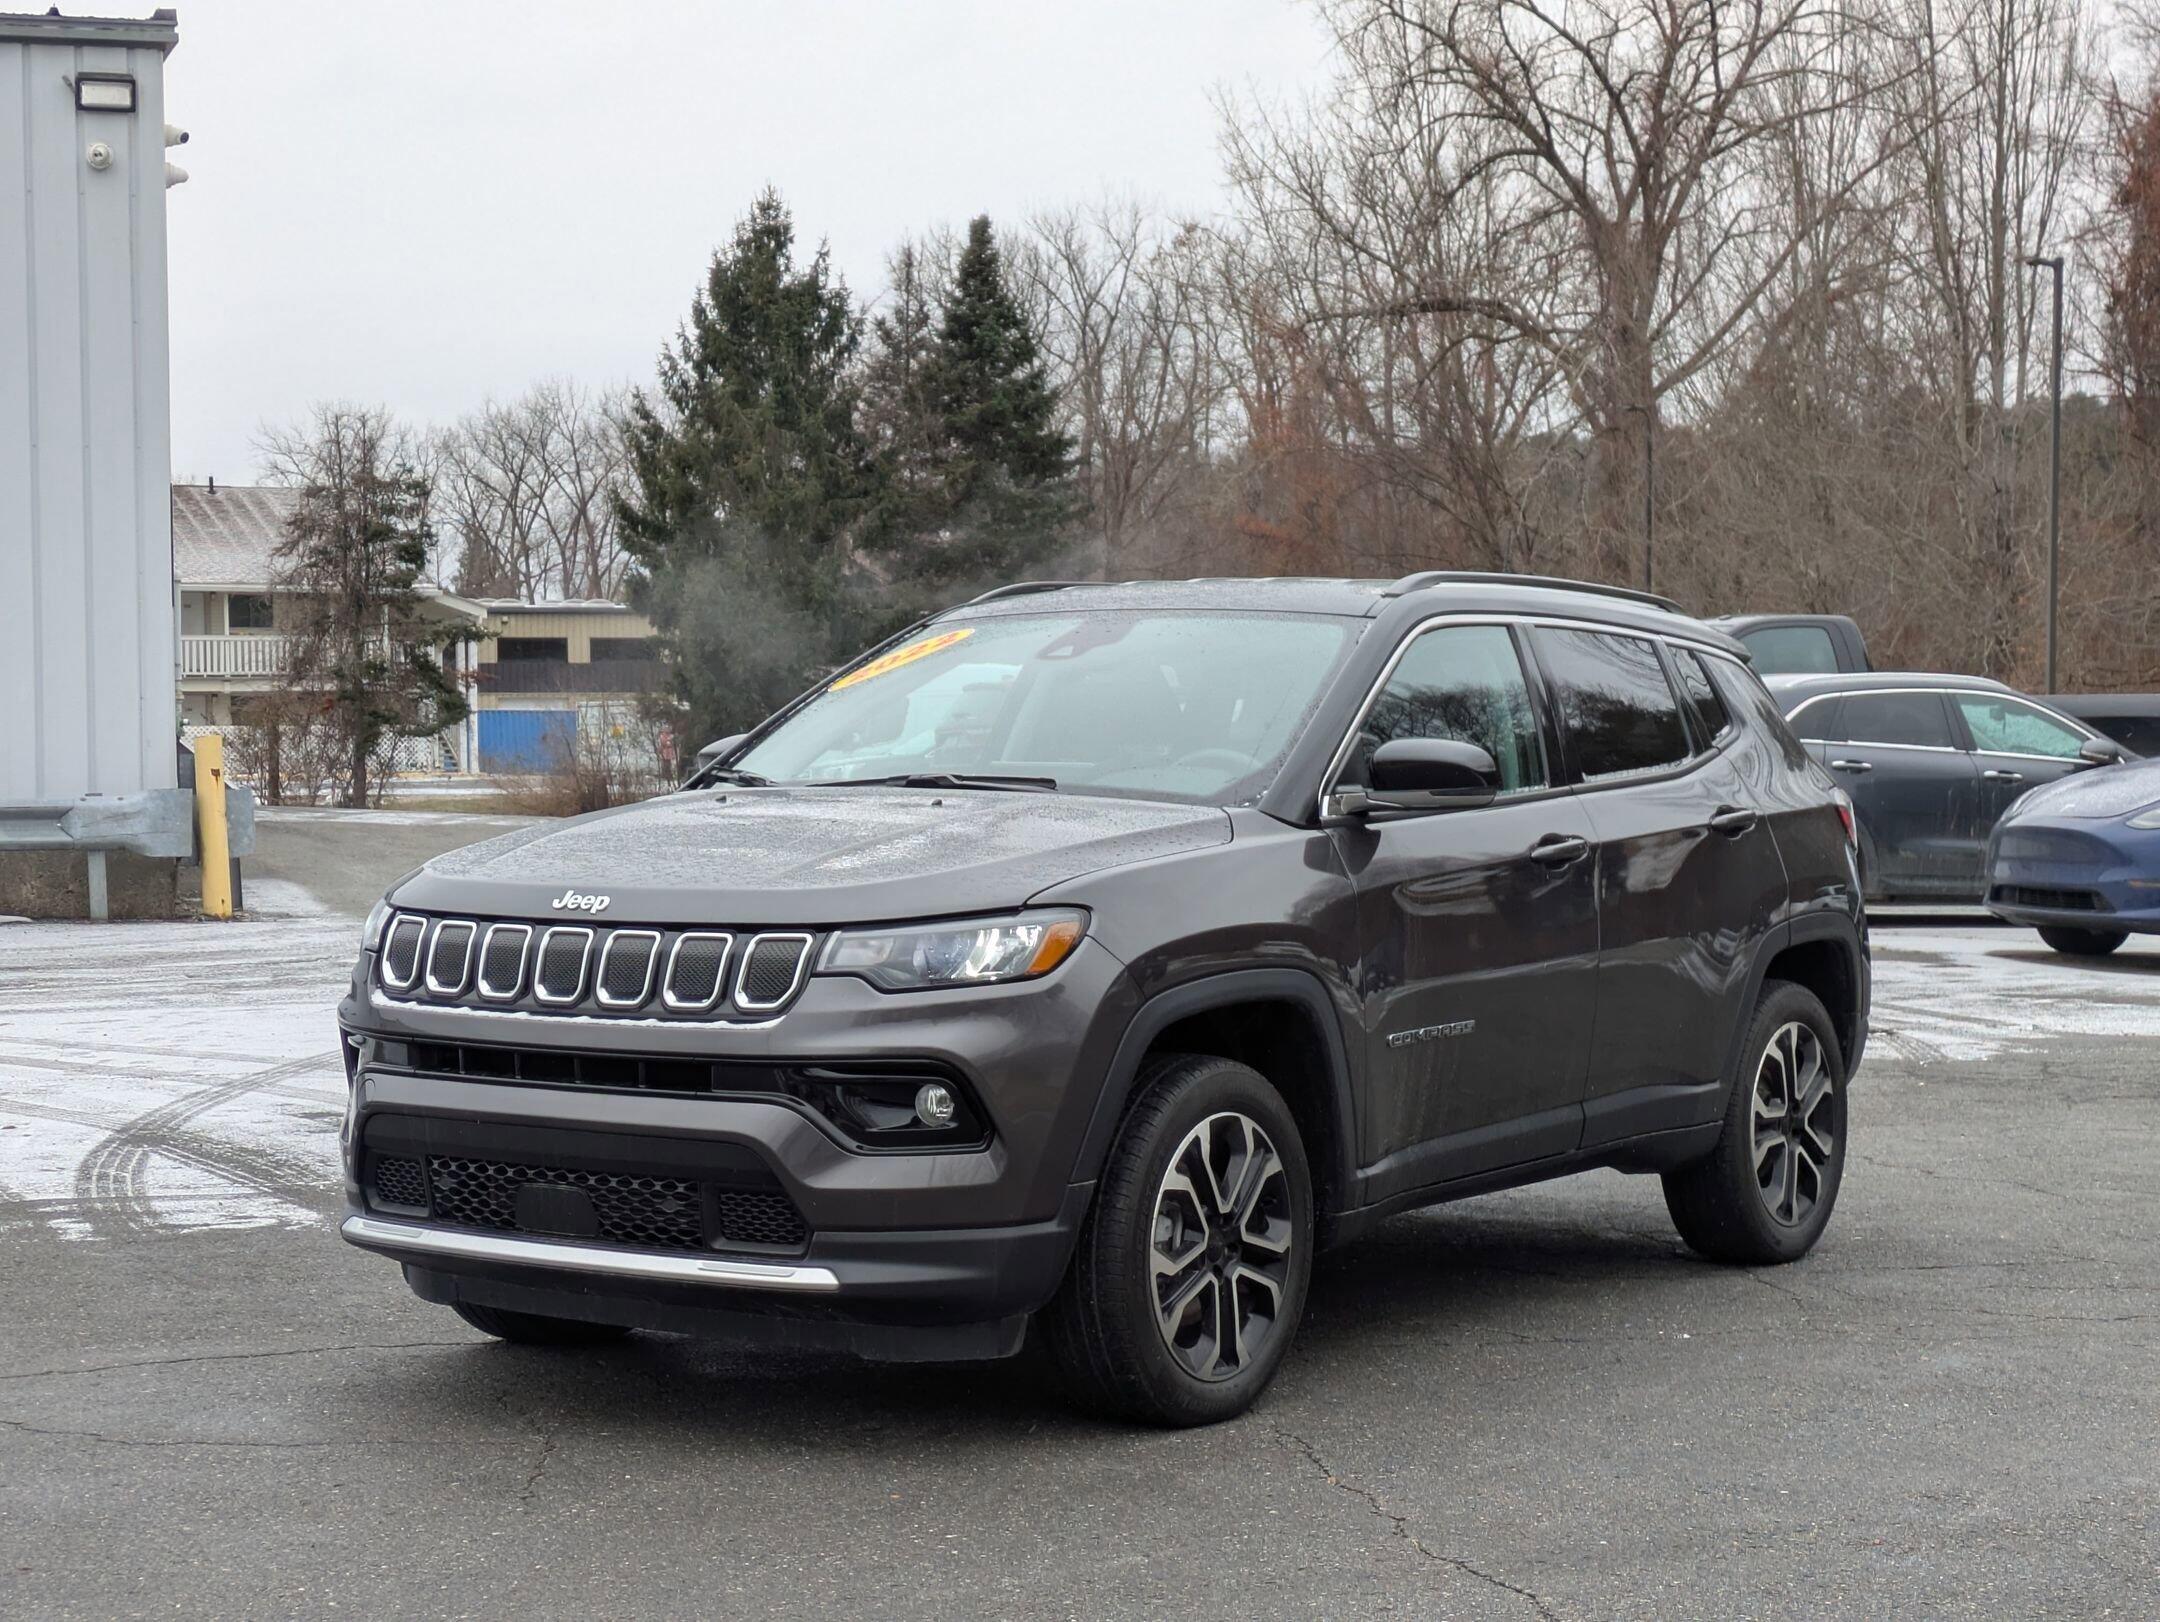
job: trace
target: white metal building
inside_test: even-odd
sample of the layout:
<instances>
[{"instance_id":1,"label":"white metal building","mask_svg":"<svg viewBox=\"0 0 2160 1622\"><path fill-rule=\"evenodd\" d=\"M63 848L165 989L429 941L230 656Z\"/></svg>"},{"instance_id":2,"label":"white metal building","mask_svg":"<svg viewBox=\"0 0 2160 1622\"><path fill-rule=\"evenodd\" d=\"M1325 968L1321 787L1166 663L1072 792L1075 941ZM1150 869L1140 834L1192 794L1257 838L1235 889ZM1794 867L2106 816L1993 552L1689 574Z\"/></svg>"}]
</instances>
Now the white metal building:
<instances>
[{"instance_id":1,"label":"white metal building","mask_svg":"<svg viewBox=\"0 0 2160 1622\"><path fill-rule=\"evenodd\" d=\"M178 42L175 13L164 9L142 20L0 14L0 606L0 861L23 850L94 850L92 893L102 884L105 849L169 858L190 852L192 799L176 781L175 621L169 511L165 58Z\"/></svg>"}]
</instances>

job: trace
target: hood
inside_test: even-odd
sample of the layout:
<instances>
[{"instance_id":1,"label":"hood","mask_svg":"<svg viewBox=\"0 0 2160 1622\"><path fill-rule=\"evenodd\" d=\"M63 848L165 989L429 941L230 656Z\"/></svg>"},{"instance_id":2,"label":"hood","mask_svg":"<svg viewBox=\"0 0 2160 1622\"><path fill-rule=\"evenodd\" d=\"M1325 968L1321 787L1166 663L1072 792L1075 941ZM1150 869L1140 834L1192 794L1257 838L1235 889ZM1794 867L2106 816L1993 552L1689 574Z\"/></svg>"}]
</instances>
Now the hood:
<instances>
[{"instance_id":1,"label":"hood","mask_svg":"<svg viewBox=\"0 0 2160 1622\"><path fill-rule=\"evenodd\" d=\"M1049 886L1107 868L1230 842L1230 818L1219 808L1048 793L866 787L739 789L677 794L564 822L540 825L437 857L398 886L392 897L401 906L493 916L591 922L591 912L551 906L568 891L609 898L601 915L608 923L825 926L1011 909Z\"/></svg>"},{"instance_id":2,"label":"hood","mask_svg":"<svg viewBox=\"0 0 2160 1622\"><path fill-rule=\"evenodd\" d=\"M2125 816L2160 801L2160 760L2100 768L2076 774L2036 788L2022 797L2011 814L2016 817L2037 816L2097 820Z\"/></svg>"}]
</instances>

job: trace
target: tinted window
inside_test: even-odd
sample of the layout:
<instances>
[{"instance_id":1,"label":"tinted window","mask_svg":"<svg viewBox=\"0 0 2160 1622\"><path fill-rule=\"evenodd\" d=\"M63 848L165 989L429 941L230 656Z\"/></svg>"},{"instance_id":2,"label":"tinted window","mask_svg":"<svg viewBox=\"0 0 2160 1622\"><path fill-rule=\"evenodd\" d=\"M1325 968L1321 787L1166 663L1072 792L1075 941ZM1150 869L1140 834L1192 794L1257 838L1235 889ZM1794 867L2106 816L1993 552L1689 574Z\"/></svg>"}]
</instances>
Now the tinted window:
<instances>
[{"instance_id":1,"label":"tinted window","mask_svg":"<svg viewBox=\"0 0 2160 1622\"><path fill-rule=\"evenodd\" d=\"M1683 761L1689 751L1680 711L1652 642L1640 638L1589 632L1541 630L1537 633L1539 658L1553 684L1563 730L1584 780L1591 781L1654 770Z\"/></svg>"},{"instance_id":2,"label":"tinted window","mask_svg":"<svg viewBox=\"0 0 2160 1622\"><path fill-rule=\"evenodd\" d=\"M1985 694L1962 694L1954 698L1978 751L2013 753L2068 759L2077 759L2086 737L2068 724L2031 705Z\"/></svg>"},{"instance_id":3,"label":"tinted window","mask_svg":"<svg viewBox=\"0 0 2160 1622\"><path fill-rule=\"evenodd\" d=\"M1698 748L1708 748L1727 732L1731 724L1730 717L1700 655L1686 649L1673 649L1673 655L1682 690L1695 724L1695 735Z\"/></svg>"},{"instance_id":4,"label":"tinted window","mask_svg":"<svg viewBox=\"0 0 2160 1622\"><path fill-rule=\"evenodd\" d=\"M1789 724L1797 736L1806 741L1822 741L1840 738L1844 734L1837 728L1842 700L1833 696L1805 703L1789 719Z\"/></svg>"},{"instance_id":5,"label":"tinted window","mask_svg":"<svg viewBox=\"0 0 2160 1622\"><path fill-rule=\"evenodd\" d=\"M1765 627L1743 633L1740 639L1749 650L1756 669L1763 674L1796 674L1836 672L1839 668L1835 646L1827 630L1820 626L1799 625Z\"/></svg>"},{"instance_id":6,"label":"tinted window","mask_svg":"<svg viewBox=\"0 0 2160 1622\"><path fill-rule=\"evenodd\" d=\"M2160 718L2120 717L2108 719L2100 728L2115 740L2140 756L2160 755Z\"/></svg>"},{"instance_id":7,"label":"tinted window","mask_svg":"<svg viewBox=\"0 0 2160 1622\"><path fill-rule=\"evenodd\" d=\"M503 636L497 640L497 658L499 662L545 661L567 661L569 644L567 638L552 638Z\"/></svg>"},{"instance_id":8,"label":"tinted window","mask_svg":"<svg viewBox=\"0 0 2160 1622\"><path fill-rule=\"evenodd\" d=\"M1951 747L1953 740L1946 711L1939 695L1929 692L1849 694L1844 699L1839 717L1839 733L1847 741Z\"/></svg>"},{"instance_id":9,"label":"tinted window","mask_svg":"<svg viewBox=\"0 0 2160 1622\"><path fill-rule=\"evenodd\" d=\"M1486 750L1497 764L1504 793L1542 787L1549 782L1536 718L1512 638L1502 626L1457 626L1423 633L1410 644L1370 711L1339 781L1351 785L1365 785L1370 753L1382 743L1408 738L1469 742Z\"/></svg>"},{"instance_id":10,"label":"tinted window","mask_svg":"<svg viewBox=\"0 0 2160 1622\"><path fill-rule=\"evenodd\" d=\"M272 600L267 594L234 594L228 598L228 628L233 631L246 630L270 630L274 620Z\"/></svg>"}]
</instances>

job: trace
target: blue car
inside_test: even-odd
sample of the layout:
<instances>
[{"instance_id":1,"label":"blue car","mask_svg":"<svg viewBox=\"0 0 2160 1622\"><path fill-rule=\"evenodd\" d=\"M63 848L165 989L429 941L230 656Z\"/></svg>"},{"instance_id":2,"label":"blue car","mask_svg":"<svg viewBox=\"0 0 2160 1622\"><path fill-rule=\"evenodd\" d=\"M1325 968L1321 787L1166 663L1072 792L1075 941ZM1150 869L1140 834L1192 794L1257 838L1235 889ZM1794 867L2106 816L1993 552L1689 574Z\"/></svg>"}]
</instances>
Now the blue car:
<instances>
[{"instance_id":1,"label":"blue car","mask_svg":"<svg viewBox=\"0 0 2160 1622\"><path fill-rule=\"evenodd\" d=\"M2073 955L2100 956L2116 950L2131 933L2160 933L2160 759L2130 763L2048 783L2025 794L2000 819L1991 838L1987 860L1989 910L2009 922L2035 927L2049 947Z\"/></svg>"}]
</instances>

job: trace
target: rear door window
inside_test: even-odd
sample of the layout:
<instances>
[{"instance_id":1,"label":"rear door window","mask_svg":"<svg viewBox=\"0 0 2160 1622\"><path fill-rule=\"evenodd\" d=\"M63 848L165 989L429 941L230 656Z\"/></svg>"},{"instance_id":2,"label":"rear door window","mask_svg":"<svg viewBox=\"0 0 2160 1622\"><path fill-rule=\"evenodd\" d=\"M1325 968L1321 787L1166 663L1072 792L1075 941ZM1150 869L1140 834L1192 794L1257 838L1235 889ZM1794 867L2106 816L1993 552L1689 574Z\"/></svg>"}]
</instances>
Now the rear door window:
<instances>
[{"instance_id":1,"label":"rear door window","mask_svg":"<svg viewBox=\"0 0 2160 1622\"><path fill-rule=\"evenodd\" d=\"M1562 730L1584 782L1597 782L1652 772L1684 762L1690 751L1679 705L1653 642L1644 638L1610 633L1540 628L1535 634L1539 660L1553 688Z\"/></svg>"},{"instance_id":2,"label":"rear door window","mask_svg":"<svg viewBox=\"0 0 2160 1622\"><path fill-rule=\"evenodd\" d=\"M1956 747L1948 714L1940 694L1932 692L1907 692L1848 693L1841 705L1838 730L1842 741L1945 748Z\"/></svg>"},{"instance_id":3,"label":"rear door window","mask_svg":"<svg viewBox=\"0 0 2160 1622\"><path fill-rule=\"evenodd\" d=\"M1835 645L1828 631L1817 625L1766 626L1745 632L1739 638L1749 650L1756 669L1763 674L1834 673L1840 669Z\"/></svg>"}]
</instances>

